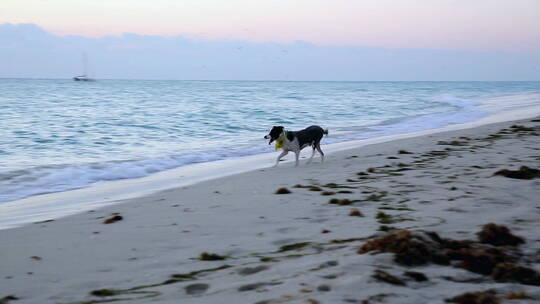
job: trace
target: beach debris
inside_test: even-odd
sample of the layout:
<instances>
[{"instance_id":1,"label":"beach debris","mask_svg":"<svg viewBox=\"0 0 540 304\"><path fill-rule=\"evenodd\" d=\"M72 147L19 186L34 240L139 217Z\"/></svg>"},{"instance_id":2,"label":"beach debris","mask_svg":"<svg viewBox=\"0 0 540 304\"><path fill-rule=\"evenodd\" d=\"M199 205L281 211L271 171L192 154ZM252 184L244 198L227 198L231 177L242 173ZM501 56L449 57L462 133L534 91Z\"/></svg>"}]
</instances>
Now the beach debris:
<instances>
[{"instance_id":1,"label":"beach debris","mask_svg":"<svg viewBox=\"0 0 540 304\"><path fill-rule=\"evenodd\" d=\"M184 289L188 295L200 295L204 293L209 289L210 285L203 283L195 283L184 287Z\"/></svg>"},{"instance_id":2,"label":"beach debris","mask_svg":"<svg viewBox=\"0 0 540 304\"><path fill-rule=\"evenodd\" d=\"M509 293L505 295L504 296L505 299L513 300L514 299L534 299L525 292L527 291L517 291L519 292L515 292Z\"/></svg>"},{"instance_id":3,"label":"beach debris","mask_svg":"<svg viewBox=\"0 0 540 304\"><path fill-rule=\"evenodd\" d=\"M400 150L399 149L398 154L415 154L406 150Z\"/></svg>"},{"instance_id":4,"label":"beach debris","mask_svg":"<svg viewBox=\"0 0 540 304\"><path fill-rule=\"evenodd\" d=\"M395 285L405 286L406 284L403 280L384 271L379 269L376 269L372 275L373 278L379 281L380 281Z\"/></svg>"},{"instance_id":5,"label":"beach debris","mask_svg":"<svg viewBox=\"0 0 540 304\"><path fill-rule=\"evenodd\" d=\"M250 275L266 270L270 268L269 266L265 265L259 265L261 266L252 267L248 267L242 268L237 271L239 275L245 276Z\"/></svg>"},{"instance_id":6,"label":"beach debris","mask_svg":"<svg viewBox=\"0 0 540 304\"><path fill-rule=\"evenodd\" d=\"M538 169L530 168L526 166L521 166L519 170L513 170L503 169L498 171L493 174L496 175L500 175L508 178L519 179L525 179L527 180L536 178L540 178L540 170Z\"/></svg>"},{"instance_id":7,"label":"beach debris","mask_svg":"<svg viewBox=\"0 0 540 304\"><path fill-rule=\"evenodd\" d=\"M91 295L99 297L108 297L120 294L124 293L123 292L119 290L111 289L100 289L98 290L94 290L90 292Z\"/></svg>"},{"instance_id":8,"label":"beach debris","mask_svg":"<svg viewBox=\"0 0 540 304\"><path fill-rule=\"evenodd\" d=\"M513 125L510 127L513 132L531 132L536 130L534 128L526 127L522 125Z\"/></svg>"},{"instance_id":9,"label":"beach debris","mask_svg":"<svg viewBox=\"0 0 540 304\"><path fill-rule=\"evenodd\" d=\"M41 224L53 222L55 221L53 219L49 219L49 220L40 221L36 222L33 223L35 224Z\"/></svg>"},{"instance_id":10,"label":"beach debris","mask_svg":"<svg viewBox=\"0 0 540 304\"><path fill-rule=\"evenodd\" d=\"M367 239L365 238L350 238L348 239L336 239L330 240L329 244L341 244L346 243L359 241Z\"/></svg>"},{"instance_id":11,"label":"beach debris","mask_svg":"<svg viewBox=\"0 0 540 304\"><path fill-rule=\"evenodd\" d=\"M334 204L342 206L349 205L350 205L355 201L347 199L342 199L332 198L334 199L330 199L328 203L330 204Z\"/></svg>"},{"instance_id":12,"label":"beach debris","mask_svg":"<svg viewBox=\"0 0 540 304\"><path fill-rule=\"evenodd\" d=\"M391 224L395 222L394 217L381 211L379 211L376 216L377 219L379 223L384 224Z\"/></svg>"},{"instance_id":13,"label":"beach debris","mask_svg":"<svg viewBox=\"0 0 540 304\"><path fill-rule=\"evenodd\" d=\"M11 301L19 300L19 298L13 295L10 295L6 296L1 299L0 300L0 304L6 304Z\"/></svg>"},{"instance_id":14,"label":"beach debris","mask_svg":"<svg viewBox=\"0 0 540 304\"><path fill-rule=\"evenodd\" d=\"M323 189L318 186L314 185L305 185L297 184L292 188L304 188L309 190L310 191L322 191Z\"/></svg>"},{"instance_id":15,"label":"beach debris","mask_svg":"<svg viewBox=\"0 0 540 304\"><path fill-rule=\"evenodd\" d=\"M482 226L482 230L477 233L478 239L482 243L490 244L496 246L505 246L507 245L512 246L516 246L520 244L525 243L524 239L511 233L509 228L505 226L501 225L497 225L493 223L489 223Z\"/></svg>"},{"instance_id":16,"label":"beach debris","mask_svg":"<svg viewBox=\"0 0 540 304\"><path fill-rule=\"evenodd\" d=\"M448 257L441 252L442 246L440 237L434 232L419 232L413 233L407 230L399 230L370 240L360 247L358 251L359 254L364 254L368 252L374 251L394 253L394 261L399 264L408 266L423 265L427 264L431 262L445 265L449 263Z\"/></svg>"},{"instance_id":17,"label":"beach debris","mask_svg":"<svg viewBox=\"0 0 540 304\"><path fill-rule=\"evenodd\" d=\"M501 250L496 248L479 249L463 248L459 250L450 252L448 253L452 259L460 260L462 261L455 265L456 267L463 268L469 271L485 275L490 275L493 271L497 264L510 260L512 259Z\"/></svg>"},{"instance_id":18,"label":"beach debris","mask_svg":"<svg viewBox=\"0 0 540 304\"><path fill-rule=\"evenodd\" d=\"M355 189L355 187L339 184L333 183L332 183L328 183L322 186L325 187L335 189L344 188Z\"/></svg>"},{"instance_id":19,"label":"beach debris","mask_svg":"<svg viewBox=\"0 0 540 304\"><path fill-rule=\"evenodd\" d=\"M204 273L217 271L233 267L229 265L223 265L219 267L194 271L187 273L175 274L171 275L171 278L161 282L136 286L124 289L100 289L91 291L89 295L100 297L111 297L119 295L132 295L137 296L127 300L147 299L153 297L159 296L162 293L158 291L151 291L146 289L188 281L199 279L198 276ZM113 298L95 301L93 300L86 302L79 302L88 304L95 303L101 303L122 301L127 299Z\"/></svg>"},{"instance_id":20,"label":"beach debris","mask_svg":"<svg viewBox=\"0 0 540 304\"><path fill-rule=\"evenodd\" d=\"M284 187L277 189L275 193L276 194L290 194L291 192L291 191Z\"/></svg>"},{"instance_id":21,"label":"beach debris","mask_svg":"<svg viewBox=\"0 0 540 304\"><path fill-rule=\"evenodd\" d=\"M394 261L398 264L409 266L416 266L431 263L449 266L451 261L457 261L452 266L465 269L471 272L491 276L496 282L515 282L528 285L540 286L540 273L534 269L515 264L521 255L514 246L502 246L467 240L442 239L436 232L422 231L412 232L408 230L397 230L369 240L360 247L357 252L363 254L372 251L394 253ZM492 227L496 224L489 223L483 227ZM509 230L503 229L506 233L510 234ZM484 229L477 234L482 235L482 231L488 229ZM518 244L514 240L511 244Z\"/></svg>"},{"instance_id":22,"label":"beach debris","mask_svg":"<svg viewBox=\"0 0 540 304\"><path fill-rule=\"evenodd\" d=\"M323 292L327 292L331 291L331 287L330 286L326 284L322 284L317 287L317 290Z\"/></svg>"},{"instance_id":23,"label":"beach debris","mask_svg":"<svg viewBox=\"0 0 540 304\"><path fill-rule=\"evenodd\" d=\"M354 208L350 210L349 215L349 216L353 216L362 217L364 216L360 210L356 208Z\"/></svg>"},{"instance_id":24,"label":"beach debris","mask_svg":"<svg viewBox=\"0 0 540 304\"><path fill-rule=\"evenodd\" d=\"M189 272L191 273L179 273L171 275L171 279L166 281L161 284L170 284L180 282L188 281L192 280L196 280L198 275L204 273L217 271L233 267L230 265L223 265L215 268L205 269Z\"/></svg>"},{"instance_id":25,"label":"beach debris","mask_svg":"<svg viewBox=\"0 0 540 304\"><path fill-rule=\"evenodd\" d=\"M395 297L399 295L392 293L380 293L371 296L361 301L357 301L356 299L346 299L345 301L349 303L359 303L363 304L380 303L385 303L387 298L390 297Z\"/></svg>"},{"instance_id":26,"label":"beach debris","mask_svg":"<svg viewBox=\"0 0 540 304\"><path fill-rule=\"evenodd\" d=\"M370 194L370 195L366 197L365 201L379 201L388 194L386 193L388 192L383 191L379 193Z\"/></svg>"},{"instance_id":27,"label":"beach debris","mask_svg":"<svg viewBox=\"0 0 540 304\"><path fill-rule=\"evenodd\" d=\"M331 231L332 230L324 229L320 232L323 234L330 233Z\"/></svg>"},{"instance_id":28,"label":"beach debris","mask_svg":"<svg viewBox=\"0 0 540 304\"><path fill-rule=\"evenodd\" d=\"M488 291L468 292L445 300L445 302L448 302L462 304L496 304L500 303L499 299L496 296L494 290L486 290Z\"/></svg>"},{"instance_id":29,"label":"beach debris","mask_svg":"<svg viewBox=\"0 0 540 304\"><path fill-rule=\"evenodd\" d=\"M425 274L420 272L412 271L406 271L402 274L418 282L422 282L427 281L429 280Z\"/></svg>"},{"instance_id":30,"label":"beach debris","mask_svg":"<svg viewBox=\"0 0 540 304\"><path fill-rule=\"evenodd\" d=\"M527 285L540 286L540 273L535 270L531 268L525 267L510 263L499 263L493 270L492 274L493 279L498 282L516 282Z\"/></svg>"},{"instance_id":31,"label":"beach debris","mask_svg":"<svg viewBox=\"0 0 540 304\"><path fill-rule=\"evenodd\" d=\"M222 256L214 253L202 252L199 256L199 260L204 261L211 261L224 260L228 257L226 256Z\"/></svg>"},{"instance_id":32,"label":"beach debris","mask_svg":"<svg viewBox=\"0 0 540 304\"><path fill-rule=\"evenodd\" d=\"M281 246L278 252L283 252L293 250L298 250L308 246L311 245L311 242L298 242L300 243L295 243Z\"/></svg>"},{"instance_id":33,"label":"beach debris","mask_svg":"<svg viewBox=\"0 0 540 304\"><path fill-rule=\"evenodd\" d=\"M437 145L445 145L462 146L466 144L467 143L460 141L454 140L449 142L445 141L438 141Z\"/></svg>"},{"instance_id":34,"label":"beach debris","mask_svg":"<svg viewBox=\"0 0 540 304\"><path fill-rule=\"evenodd\" d=\"M34 260L38 261L42 260L42 257L38 256L31 256L30 258Z\"/></svg>"},{"instance_id":35,"label":"beach debris","mask_svg":"<svg viewBox=\"0 0 540 304\"><path fill-rule=\"evenodd\" d=\"M106 219L101 223L105 224L109 224L114 223L118 221L123 220L123 217L118 213L114 213L113 212L112 217Z\"/></svg>"},{"instance_id":36,"label":"beach debris","mask_svg":"<svg viewBox=\"0 0 540 304\"><path fill-rule=\"evenodd\" d=\"M326 196L335 195L336 193L337 192L329 191L323 191L322 190L321 195Z\"/></svg>"},{"instance_id":37,"label":"beach debris","mask_svg":"<svg viewBox=\"0 0 540 304\"><path fill-rule=\"evenodd\" d=\"M385 225L381 225L378 227L378 231L388 232L391 231L399 229L393 226Z\"/></svg>"}]
</instances>

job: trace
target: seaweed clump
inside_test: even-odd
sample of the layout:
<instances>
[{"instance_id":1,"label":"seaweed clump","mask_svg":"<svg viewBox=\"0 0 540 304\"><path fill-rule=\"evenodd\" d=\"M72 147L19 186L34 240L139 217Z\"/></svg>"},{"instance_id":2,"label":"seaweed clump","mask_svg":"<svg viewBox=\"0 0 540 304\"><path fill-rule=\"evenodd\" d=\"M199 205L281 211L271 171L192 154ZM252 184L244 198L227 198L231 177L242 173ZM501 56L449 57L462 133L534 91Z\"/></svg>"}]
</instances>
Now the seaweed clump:
<instances>
[{"instance_id":1,"label":"seaweed clump","mask_svg":"<svg viewBox=\"0 0 540 304\"><path fill-rule=\"evenodd\" d=\"M486 290L488 291L469 292L456 296L452 298L446 299L445 302L448 302L462 304L496 304L500 303L498 298L496 297L495 292L491 290Z\"/></svg>"},{"instance_id":2,"label":"seaweed clump","mask_svg":"<svg viewBox=\"0 0 540 304\"><path fill-rule=\"evenodd\" d=\"M485 275L490 275L498 264L507 261L513 260L513 258L507 255L501 250L496 248L476 249L471 248L469 249L461 249L457 251L451 251L449 254L452 259L462 260L455 267L463 268L469 271Z\"/></svg>"},{"instance_id":3,"label":"seaweed clump","mask_svg":"<svg viewBox=\"0 0 540 304\"><path fill-rule=\"evenodd\" d=\"M515 282L528 285L540 286L540 273L534 269L516 264L521 254L514 246L523 243L523 239L512 235L508 228L490 223L483 226L483 230L478 233L480 241L443 239L436 232L422 231L413 232L406 230L398 230L370 240L358 249L358 253L362 254L373 251L394 253L394 261L399 264L409 266L424 265L430 263L449 265L452 261L452 266L465 269L475 273L491 276L496 282ZM491 238L493 230L502 234L500 242L494 243L486 242L484 235L486 231ZM499 246L504 245L513 244L513 246Z\"/></svg>"},{"instance_id":4,"label":"seaweed clump","mask_svg":"<svg viewBox=\"0 0 540 304\"><path fill-rule=\"evenodd\" d=\"M105 224L110 224L118 221L123 220L123 217L117 213L113 213L113 216L104 220L102 223Z\"/></svg>"},{"instance_id":5,"label":"seaweed clump","mask_svg":"<svg viewBox=\"0 0 540 304\"><path fill-rule=\"evenodd\" d=\"M418 282L422 282L427 281L429 280L425 274L420 272L412 271L407 271L403 274L408 277L409 277Z\"/></svg>"},{"instance_id":6,"label":"seaweed clump","mask_svg":"<svg viewBox=\"0 0 540 304\"><path fill-rule=\"evenodd\" d=\"M536 286L540 286L540 273L531 268L525 267L518 265L510 263L498 263L492 273L493 279L498 282L517 282L523 284Z\"/></svg>"},{"instance_id":7,"label":"seaweed clump","mask_svg":"<svg viewBox=\"0 0 540 304\"><path fill-rule=\"evenodd\" d=\"M379 269L376 269L373 274L372 277L377 280L380 281L395 285L403 286L407 285L406 284L403 280L384 271Z\"/></svg>"},{"instance_id":8,"label":"seaweed clump","mask_svg":"<svg viewBox=\"0 0 540 304\"><path fill-rule=\"evenodd\" d=\"M391 224L395 222L392 216L381 211L377 213L376 217L379 222L379 223L384 224Z\"/></svg>"},{"instance_id":9,"label":"seaweed clump","mask_svg":"<svg viewBox=\"0 0 540 304\"><path fill-rule=\"evenodd\" d=\"M282 187L284 188L280 188L276 190L275 194L289 194L292 192L286 188Z\"/></svg>"},{"instance_id":10,"label":"seaweed clump","mask_svg":"<svg viewBox=\"0 0 540 304\"><path fill-rule=\"evenodd\" d=\"M525 242L524 239L511 233L509 228L505 226L501 225L497 225L493 223L488 223L483 226L481 231L477 233L478 238L481 243L490 244L496 246L505 246L507 245L512 246L516 246L521 244Z\"/></svg>"},{"instance_id":11,"label":"seaweed clump","mask_svg":"<svg viewBox=\"0 0 540 304\"><path fill-rule=\"evenodd\" d=\"M364 216L360 210L356 208L354 208L350 210L349 216L353 216L362 217Z\"/></svg>"},{"instance_id":12,"label":"seaweed clump","mask_svg":"<svg viewBox=\"0 0 540 304\"><path fill-rule=\"evenodd\" d=\"M199 256L199 260L205 261L209 261L224 260L228 257L224 256L222 256L214 253L202 252Z\"/></svg>"},{"instance_id":13,"label":"seaweed clump","mask_svg":"<svg viewBox=\"0 0 540 304\"><path fill-rule=\"evenodd\" d=\"M354 201L347 199L338 199L334 198L329 200L329 204L334 204L342 206L349 205L351 205Z\"/></svg>"},{"instance_id":14,"label":"seaweed clump","mask_svg":"<svg viewBox=\"0 0 540 304\"><path fill-rule=\"evenodd\" d=\"M110 289L100 289L98 290L94 290L90 292L91 295L99 297L108 297L120 294L124 293L123 292L118 290Z\"/></svg>"},{"instance_id":15,"label":"seaweed clump","mask_svg":"<svg viewBox=\"0 0 540 304\"><path fill-rule=\"evenodd\" d=\"M281 246L278 252L283 252L292 250L296 250L301 249L311 244L311 242L302 242L298 243L295 243Z\"/></svg>"},{"instance_id":16,"label":"seaweed clump","mask_svg":"<svg viewBox=\"0 0 540 304\"><path fill-rule=\"evenodd\" d=\"M6 296L0 299L0 304L6 304L11 301L18 300L19 300L19 298L13 295L10 295Z\"/></svg>"},{"instance_id":17,"label":"seaweed clump","mask_svg":"<svg viewBox=\"0 0 540 304\"><path fill-rule=\"evenodd\" d=\"M399 230L378 238L373 239L365 243L358 251L360 255L372 251L376 251L394 253L394 261L399 264L409 266L424 265L431 262L445 265L449 263L448 257L441 252L442 248L442 241L437 234L433 232L429 233L419 232L421 233L413 233L407 230Z\"/></svg>"},{"instance_id":18,"label":"seaweed clump","mask_svg":"<svg viewBox=\"0 0 540 304\"><path fill-rule=\"evenodd\" d=\"M508 178L519 179L523 179L527 180L536 178L540 178L540 170L538 169L530 168L526 166L521 166L519 170L513 170L503 169L498 171L493 174L496 175L500 175Z\"/></svg>"}]
</instances>

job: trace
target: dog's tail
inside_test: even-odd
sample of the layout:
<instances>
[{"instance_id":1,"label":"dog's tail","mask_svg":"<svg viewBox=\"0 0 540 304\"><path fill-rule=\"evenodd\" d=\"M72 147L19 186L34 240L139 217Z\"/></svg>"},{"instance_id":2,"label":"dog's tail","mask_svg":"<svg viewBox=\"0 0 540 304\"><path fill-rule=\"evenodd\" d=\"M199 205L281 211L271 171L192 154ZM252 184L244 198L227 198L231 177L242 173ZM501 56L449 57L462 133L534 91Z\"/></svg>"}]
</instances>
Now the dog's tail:
<instances>
[{"instance_id":1,"label":"dog's tail","mask_svg":"<svg viewBox=\"0 0 540 304\"><path fill-rule=\"evenodd\" d=\"M329 133L328 129L324 129L323 131L323 135L324 133L327 137Z\"/></svg>"}]
</instances>

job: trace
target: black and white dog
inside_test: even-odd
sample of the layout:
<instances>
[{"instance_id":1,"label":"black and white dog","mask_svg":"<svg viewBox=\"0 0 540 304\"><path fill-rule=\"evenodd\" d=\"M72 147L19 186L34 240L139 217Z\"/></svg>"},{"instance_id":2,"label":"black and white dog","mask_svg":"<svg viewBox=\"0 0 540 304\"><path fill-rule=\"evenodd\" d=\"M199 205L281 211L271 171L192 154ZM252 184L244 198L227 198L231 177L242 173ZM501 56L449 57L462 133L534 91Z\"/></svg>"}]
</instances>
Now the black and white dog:
<instances>
[{"instance_id":1,"label":"black and white dog","mask_svg":"<svg viewBox=\"0 0 540 304\"><path fill-rule=\"evenodd\" d=\"M312 146L313 149L311 157L307 163L309 164L312 160L315 154L316 149L321 155L321 162L324 162L324 155L319 144L324 134L328 135L328 130L325 130L318 126L311 126L305 129L298 131L286 131L283 126L273 126L268 135L263 138L269 139L269 145L276 140L283 141L283 151L277 158L275 166L277 166L281 158L286 155L291 151L295 153L296 159L296 166L299 166L299 156L302 149L308 146Z\"/></svg>"}]
</instances>

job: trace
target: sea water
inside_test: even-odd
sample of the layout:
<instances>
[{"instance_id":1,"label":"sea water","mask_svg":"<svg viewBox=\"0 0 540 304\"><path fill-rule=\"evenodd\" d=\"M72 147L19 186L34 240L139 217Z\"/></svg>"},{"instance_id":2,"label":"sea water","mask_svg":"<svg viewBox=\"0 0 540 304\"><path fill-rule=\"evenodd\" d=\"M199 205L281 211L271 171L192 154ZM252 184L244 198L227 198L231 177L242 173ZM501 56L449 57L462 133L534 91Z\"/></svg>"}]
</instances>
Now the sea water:
<instances>
[{"instance_id":1,"label":"sea water","mask_svg":"<svg viewBox=\"0 0 540 304\"><path fill-rule=\"evenodd\" d=\"M251 155L274 151L263 137L273 125L282 125L293 131L315 124L329 129L329 136L323 140L324 144L425 130L474 121L496 113L518 108L523 110L540 106L540 82L289 82L267 81L179 81L101 80L93 82L76 82L68 80L0 79L0 204L40 194L83 188L109 181L147 176L158 172L191 164Z\"/></svg>"}]
</instances>

